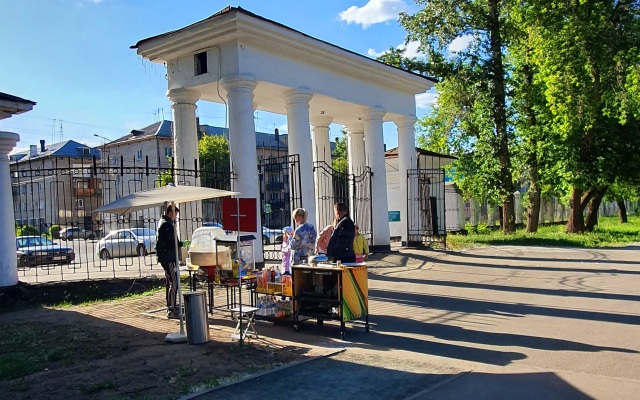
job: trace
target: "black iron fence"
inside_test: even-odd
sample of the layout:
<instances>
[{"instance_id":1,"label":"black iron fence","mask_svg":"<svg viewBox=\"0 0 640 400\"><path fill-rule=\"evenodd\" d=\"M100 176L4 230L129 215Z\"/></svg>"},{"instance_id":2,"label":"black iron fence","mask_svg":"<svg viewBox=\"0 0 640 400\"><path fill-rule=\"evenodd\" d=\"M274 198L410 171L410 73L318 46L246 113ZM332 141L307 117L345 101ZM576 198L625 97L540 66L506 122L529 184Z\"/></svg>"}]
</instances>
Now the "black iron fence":
<instances>
[{"instance_id":1,"label":"black iron fence","mask_svg":"<svg viewBox=\"0 0 640 400\"><path fill-rule=\"evenodd\" d=\"M293 226L292 211L297 208L302 206L301 191L301 182L299 154L283 156L261 159L258 166L259 171L262 230L263 256L265 261L282 261L281 247L282 243L282 229L286 226Z\"/></svg>"},{"instance_id":2,"label":"black iron fence","mask_svg":"<svg viewBox=\"0 0 640 400\"><path fill-rule=\"evenodd\" d=\"M18 237L17 250L18 269L22 280L33 282L57 281L69 279L94 279L116 277L139 276L163 272L155 257L155 230L163 211L160 207L138 211L124 216L94 213L95 209L134 192L150 189L175 181L181 184L192 184L230 190L232 175L229 170L199 165L194 161L193 168L177 168L166 160L145 158L141 160L99 160L95 158L47 158L10 164L16 231ZM189 240L191 232L201 226L221 226L222 212L219 198L205 201L183 204L177 221L182 240Z\"/></svg>"},{"instance_id":3,"label":"black iron fence","mask_svg":"<svg viewBox=\"0 0 640 400\"><path fill-rule=\"evenodd\" d=\"M412 169L407 171L407 206L408 210L407 227L409 245L427 245L440 244L446 247L446 218L445 195L445 174L444 169Z\"/></svg>"}]
</instances>

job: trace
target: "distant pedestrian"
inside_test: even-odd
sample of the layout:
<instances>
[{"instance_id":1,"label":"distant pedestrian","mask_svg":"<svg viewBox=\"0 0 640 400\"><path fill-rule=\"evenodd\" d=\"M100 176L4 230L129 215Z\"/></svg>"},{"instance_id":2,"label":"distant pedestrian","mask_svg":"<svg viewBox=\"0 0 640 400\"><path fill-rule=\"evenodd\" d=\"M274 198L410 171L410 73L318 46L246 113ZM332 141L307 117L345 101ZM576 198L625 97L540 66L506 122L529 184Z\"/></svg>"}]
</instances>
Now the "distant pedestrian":
<instances>
[{"instance_id":1,"label":"distant pedestrian","mask_svg":"<svg viewBox=\"0 0 640 400\"><path fill-rule=\"evenodd\" d=\"M353 247L353 243L355 235L355 230L354 223L348 215L348 208L345 203L339 202L334 205L334 210L336 218L334 225L334 230L329 241L327 249L327 256L334 261L349 262L355 262L355 255Z\"/></svg>"},{"instance_id":2,"label":"distant pedestrian","mask_svg":"<svg viewBox=\"0 0 640 400\"><path fill-rule=\"evenodd\" d=\"M173 204L169 204L166 209L166 214L161 217L157 230L156 247L156 255L158 260L165 272L166 284L166 296L167 318L178 319L180 316L180 311L177 305L177 291L179 283L177 272L177 265L176 260L177 256L176 249L176 232L174 224L175 219L179 211L178 207ZM182 242L178 242L178 247L182 247Z\"/></svg>"},{"instance_id":3,"label":"distant pedestrian","mask_svg":"<svg viewBox=\"0 0 640 400\"><path fill-rule=\"evenodd\" d=\"M313 225L307 222L307 210L300 208L296 208L292 214L297 226L293 234L293 238L291 240L291 248L294 252L293 256L294 264L300 264L302 258L306 259L310 256L315 254L315 246L317 233Z\"/></svg>"},{"instance_id":4,"label":"distant pedestrian","mask_svg":"<svg viewBox=\"0 0 640 400\"><path fill-rule=\"evenodd\" d=\"M353 247L356 259L356 262L363 262L367 257L369 253L369 249L367 241L364 235L360 234L359 227L356 223L355 226L355 236L353 244Z\"/></svg>"}]
</instances>

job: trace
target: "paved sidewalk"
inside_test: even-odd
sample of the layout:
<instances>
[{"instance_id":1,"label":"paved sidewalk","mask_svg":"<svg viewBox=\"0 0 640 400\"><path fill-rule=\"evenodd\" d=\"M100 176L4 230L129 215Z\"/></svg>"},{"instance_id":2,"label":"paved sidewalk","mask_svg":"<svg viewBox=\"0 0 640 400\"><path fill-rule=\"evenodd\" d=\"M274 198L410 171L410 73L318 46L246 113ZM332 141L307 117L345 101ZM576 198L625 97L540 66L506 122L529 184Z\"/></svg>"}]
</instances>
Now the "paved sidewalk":
<instances>
[{"instance_id":1,"label":"paved sidewalk","mask_svg":"<svg viewBox=\"0 0 640 400\"><path fill-rule=\"evenodd\" d=\"M337 325L327 322L322 327L310 322L297 334L288 326L260 327L262 335L285 341L346 348L345 352L301 364L237 384L202 394L198 399L299 397L310 399L343 398L358 396L374 399L591 399L636 399L640 390L640 253L640 246L604 249L580 249L500 246L464 251L404 251L391 253L370 262L369 291L371 332L366 334L361 323L348 324L346 341L340 341Z\"/></svg>"}]
</instances>

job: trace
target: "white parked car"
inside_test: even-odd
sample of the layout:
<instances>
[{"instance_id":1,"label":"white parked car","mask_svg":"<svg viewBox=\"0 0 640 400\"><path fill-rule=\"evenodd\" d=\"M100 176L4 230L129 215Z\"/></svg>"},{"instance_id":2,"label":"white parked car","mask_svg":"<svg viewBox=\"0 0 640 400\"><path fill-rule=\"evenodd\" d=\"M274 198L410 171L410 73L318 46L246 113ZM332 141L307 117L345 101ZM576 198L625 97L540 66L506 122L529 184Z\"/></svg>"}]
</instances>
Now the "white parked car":
<instances>
[{"instance_id":1,"label":"white parked car","mask_svg":"<svg viewBox=\"0 0 640 400\"><path fill-rule=\"evenodd\" d=\"M272 229L262 226L262 239L263 245L266 245L280 243L282 242L282 229Z\"/></svg>"},{"instance_id":2,"label":"white parked car","mask_svg":"<svg viewBox=\"0 0 640 400\"><path fill-rule=\"evenodd\" d=\"M148 228L132 228L130 229L121 229L112 231L106 236L97 242L95 250L97 254L102 260L115 257L136 256L144 256L149 254L155 252L156 242L156 231Z\"/></svg>"}]
</instances>

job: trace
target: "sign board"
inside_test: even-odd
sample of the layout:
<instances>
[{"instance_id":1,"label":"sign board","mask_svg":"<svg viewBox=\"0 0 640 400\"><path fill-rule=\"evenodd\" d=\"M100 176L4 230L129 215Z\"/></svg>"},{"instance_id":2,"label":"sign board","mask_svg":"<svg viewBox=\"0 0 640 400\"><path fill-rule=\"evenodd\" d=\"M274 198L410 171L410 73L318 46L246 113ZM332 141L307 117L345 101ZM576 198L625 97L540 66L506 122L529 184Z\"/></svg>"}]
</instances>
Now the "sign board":
<instances>
[{"instance_id":1,"label":"sign board","mask_svg":"<svg viewBox=\"0 0 640 400\"><path fill-rule=\"evenodd\" d=\"M222 223L226 230L246 232L257 232L257 202L255 198L242 198L238 199L234 198L222 198ZM238 228L238 220L240 225ZM239 213L238 210L238 203L239 205Z\"/></svg>"},{"instance_id":2,"label":"sign board","mask_svg":"<svg viewBox=\"0 0 640 400\"><path fill-rule=\"evenodd\" d=\"M400 215L400 211L388 211L388 222L400 222L401 220Z\"/></svg>"},{"instance_id":3,"label":"sign board","mask_svg":"<svg viewBox=\"0 0 640 400\"><path fill-rule=\"evenodd\" d=\"M271 213L271 204L267 203L264 206L264 213L267 214Z\"/></svg>"}]
</instances>

